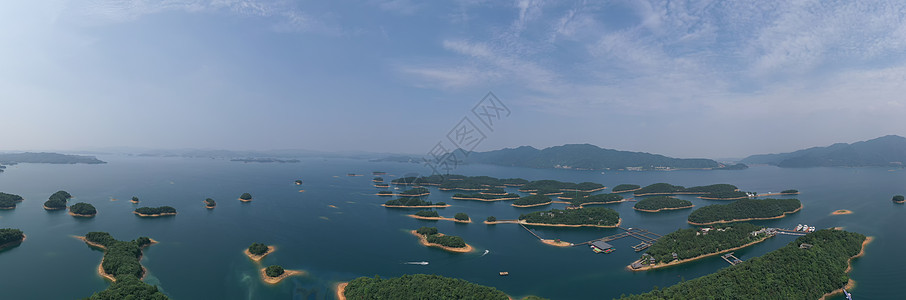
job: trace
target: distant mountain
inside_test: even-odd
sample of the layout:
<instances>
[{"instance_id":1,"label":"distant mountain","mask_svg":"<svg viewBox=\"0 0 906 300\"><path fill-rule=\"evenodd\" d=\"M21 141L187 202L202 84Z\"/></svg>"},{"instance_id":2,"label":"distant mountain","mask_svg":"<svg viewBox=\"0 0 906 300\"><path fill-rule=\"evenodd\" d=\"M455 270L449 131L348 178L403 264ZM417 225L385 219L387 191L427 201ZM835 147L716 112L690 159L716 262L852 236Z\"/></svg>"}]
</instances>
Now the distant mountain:
<instances>
[{"instance_id":1,"label":"distant mountain","mask_svg":"<svg viewBox=\"0 0 906 300\"><path fill-rule=\"evenodd\" d=\"M473 152L465 159L465 163L478 163L507 166L513 166L539 168L559 168L600 170L607 169L616 170L620 169L635 170L682 169L716 169L726 167L711 159L679 159L655 154L614 150L601 148L588 144L568 144L560 146L549 147L541 150L528 146L524 146L484 152Z\"/></svg>"},{"instance_id":2,"label":"distant mountain","mask_svg":"<svg viewBox=\"0 0 906 300\"><path fill-rule=\"evenodd\" d=\"M783 167L850 167L873 166L902 166L906 160L906 138L894 134L874 139L850 144L839 143L824 147L815 147L788 153L754 155L744 159L740 162L748 164L765 164Z\"/></svg>"},{"instance_id":3,"label":"distant mountain","mask_svg":"<svg viewBox=\"0 0 906 300\"><path fill-rule=\"evenodd\" d=\"M26 152L22 153L6 153L0 154L0 164L33 163L67 164L74 164L78 163L87 164L102 164L107 162L99 160L93 156L71 155L55 153L42 152L38 153L32 152Z\"/></svg>"}]
</instances>

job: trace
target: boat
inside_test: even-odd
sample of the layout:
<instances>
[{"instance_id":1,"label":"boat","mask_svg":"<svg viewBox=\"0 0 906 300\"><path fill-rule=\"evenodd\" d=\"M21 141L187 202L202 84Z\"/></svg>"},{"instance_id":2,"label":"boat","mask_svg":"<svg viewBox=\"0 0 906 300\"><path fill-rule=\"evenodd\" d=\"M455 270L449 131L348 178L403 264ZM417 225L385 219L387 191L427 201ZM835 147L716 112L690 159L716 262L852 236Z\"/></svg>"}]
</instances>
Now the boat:
<instances>
[{"instance_id":1,"label":"boat","mask_svg":"<svg viewBox=\"0 0 906 300\"><path fill-rule=\"evenodd\" d=\"M510 274L506 271L502 271L500 272L499 273L500 276L506 276Z\"/></svg>"},{"instance_id":2,"label":"boat","mask_svg":"<svg viewBox=\"0 0 906 300\"><path fill-rule=\"evenodd\" d=\"M603 252L606 254L612 253L612 252L616 250L613 248L607 248L609 249L605 249Z\"/></svg>"},{"instance_id":3,"label":"boat","mask_svg":"<svg viewBox=\"0 0 906 300\"><path fill-rule=\"evenodd\" d=\"M591 249L596 253L601 253L605 251L599 248L594 246L590 246Z\"/></svg>"},{"instance_id":4,"label":"boat","mask_svg":"<svg viewBox=\"0 0 906 300\"><path fill-rule=\"evenodd\" d=\"M803 226L802 224L798 224L795 230L796 231L801 231Z\"/></svg>"},{"instance_id":5,"label":"boat","mask_svg":"<svg viewBox=\"0 0 906 300\"><path fill-rule=\"evenodd\" d=\"M430 263L426 261L417 261L415 262L407 262L404 264L417 265L427 265Z\"/></svg>"},{"instance_id":6,"label":"boat","mask_svg":"<svg viewBox=\"0 0 906 300\"><path fill-rule=\"evenodd\" d=\"M844 289L843 288L843 292L846 298L846 299L851 300L852 300L852 296L851 293L850 293Z\"/></svg>"}]
</instances>

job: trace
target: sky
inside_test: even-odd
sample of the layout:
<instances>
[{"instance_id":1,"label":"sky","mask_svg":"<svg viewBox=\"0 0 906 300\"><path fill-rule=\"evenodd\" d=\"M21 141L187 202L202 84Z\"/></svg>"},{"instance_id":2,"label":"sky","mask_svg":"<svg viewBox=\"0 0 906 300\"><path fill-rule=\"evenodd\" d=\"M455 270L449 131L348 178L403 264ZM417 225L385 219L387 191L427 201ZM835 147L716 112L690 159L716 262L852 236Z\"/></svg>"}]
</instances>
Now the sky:
<instances>
[{"instance_id":1,"label":"sky","mask_svg":"<svg viewBox=\"0 0 906 300\"><path fill-rule=\"evenodd\" d=\"M112 147L229 149L234 150L298 149L426 154L466 117L485 135L473 150L482 151L525 145L541 148L572 143L588 143L611 149L649 152L678 157L738 157L865 140L890 134L906 135L906 1L479 1L380 1L136 0L31 1L11 0L0 2L0 150L73 150ZM491 92L507 110L492 126L482 125L471 110Z\"/></svg>"}]
</instances>

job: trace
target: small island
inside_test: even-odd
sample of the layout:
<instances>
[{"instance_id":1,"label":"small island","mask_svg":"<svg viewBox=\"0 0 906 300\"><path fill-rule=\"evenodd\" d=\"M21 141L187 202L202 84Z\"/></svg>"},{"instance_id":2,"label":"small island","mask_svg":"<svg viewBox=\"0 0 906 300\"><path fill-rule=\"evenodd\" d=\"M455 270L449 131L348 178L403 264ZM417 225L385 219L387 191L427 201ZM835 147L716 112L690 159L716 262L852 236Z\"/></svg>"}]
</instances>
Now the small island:
<instances>
[{"instance_id":1,"label":"small island","mask_svg":"<svg viewBox=\"0 0 906 300\"><path fill-rule=\"evenodd\" d=\"M72 195L65 191L60 190L56 192L49 197L47 201L43 204L44 210L58 210L65 209L68 200L72 198Z\"/></svg>"},{"instance_id":2,"label":"small island","mask_svg":"<svg viewBox=\"0 0 906 300\"><path fill-rule=\"evenodd\" d=\"M686 188L682 186L665 183L656 183L644 187L634 192L635 196L675 195L706 195L702 197L713 198L720 198L722 193L729 193L739 191L736 186L729 184L716 184L704 186L698 186Z\"/></svg>"},{"instance_id":3,"label":"small island","mask_svg":"<svg viewBox=\"0 0 906 300\"><path fill-rule=\"evenodd\" d=\"M686 209L694 207L691 201L679 199L667 196L656 196L654 197L646 198L639 201L635 204L633 208L639 211L656 213L661 211L670 210Z\"/></svg>"},{"instance_id":4,"label":"small island","mask_svg":"<svg viewBox=\"0 0 906 300\"><path fill-rule=\"evenodd\" d=\"M838 210L837 210L831 213L831 215L845 215L854 213L850 210L842 209Z\"/></svg>"},{"instance_id":5,"label":"small island","mask_svg":"<svg viewBox=\"0 0 906 300\"><path fill-rule=\"evenodd\" d=\"M620 225L621 221L618 213L612 209L600 207L590 207L586 208L570 209L565 210L553 209L549 211L541 211L520 215L519 219L521 224L540 226L573 227L590 227L615 228Z\"/></svg>"},{"instance_id":6,"label":"small island","mask_svg":"<svg viewBox=\"0 0 906 300\"><path fill-rule=\"evenodd\" d=\"M641 189L641 186L633 184L621 184L616 186L612 188L612 193L620 193L633 192L638 190Z\"/></svg>"},{"instance_id":7,"label":"small island","mask_svg":"<svg viewBox=\"0 0 906 300\"><path fill-rule=\"evenodd\" d=\"M400 295L408 295L413 299L450 299L450 295L458 295L457 299L507 300L513 299L495 288L476 284L460 279L444 277L438 275L416 274L411 275L407 274L396 278L383 278L376 276L375 278L359 277L347 283L337 283L337 299L400 299Z\"/></svg>"},{"instance_id":8,"label":"small island","mask_svg":"<svg viewBox=\"0 0 906 300\"><path fill-rule=\"evenodd\" d=\"M211 198L206 198L203 202L206 208L211 209L215 208L216 206L216 201Z\"/></svg>"},{"instance_id":9,"label":"small island","mask_svg":"<svg viewBox=\"0 0 906 300\"><path fill-rule=\"evenodd\" d=\"M265 268L260 269L260 273L262 281L269 284L276 284L288 277L298 275L304 274L304 271L290 270L285 270L282 266L276 265L272 265Z\"/></svg>"},{"instance_id":10,"label":"small island","mask_svg":"<svg viewBox=\"0 0 906 300\"><path fill-rule=\"evenodd\" d=\"M25 200L21 196L13 194L4 193L0 192L0 209L12 209L16 208L17 203Z\"/></svg>"},{"instance_id":11,"label":"small island","mask_svg":"<svg viewBox=\"0 0 906 300\"><path fill-rule=\"evenodd\" d=\"M69 214L76 217L84 217L88 218L93 217L97 214L97 210L93 205L88 203L80 202L70 206L69 210Z\"/></svg>"},{"instance_id":12,"label":"small island","mask_svg":"<svg viewBox=\"0 0 906 300\"><path fill-rule=\"evenodd\" d=\"M389 188L390 186L389 184L383 183L378 183L373 185L375 186L373 187L380 188Z\"/></svg>"},{"instance_id":13,"label":"small island","mask_svg":"<svg viewBox=\"0 0 906 300\"><path fill-rule=\"evenodd\" d=\"M414 188L402 192L397 196L402 197L420 197L427 196L431 193L428 189L424 188Z\"/></svg>"},{"instance_id":14,"label":"small island","mask_svg":"<svg viewBox=\"0 0 906 300\"><path fill-rule=\"evenodd\" d=\"M377 183L382 183L384 182L384 178L379 176L372 178L372 182Z\"/></svg>"},{"instance_id":15,"label":"small island","mask_svg":"<svg viewBox=\"0 0 906 300\"><path fill-rule=\"evenodd\" d=\"M294 181L295 185L300 185L304 182L301 180L296 180Z\"/></svg>"},{"instance_id":16,"label":"small island","mask_svg":"<svg viewBox=\"0 0 906 300\"><path fill-rule=\"evenodd\" d=\"M444 202L433 203L430 201L426 201L417 197L412 198L405 198L389 200L385 202L382 206L390 208L438 208L451 207Z\"/></svg>"},{"instance_id":17,"label":"small island","mask_svg":"<svg viewBox=\"0 0 906 300\"><path fill-rule=\"evenodd\" d=\"M760 200L748 199L739 200L730 204L720 205L720 204L705 206L693 211L688 218L688 223L699 226L726 223L754 220L760 220L777 219L782 218L789 214L797 212L802 208L801 202L797 199L769 199Z\"/></svg>"},{"instance_id":18,"label":"small island","mask_svg":"<svg viewBox=\"0 0 906 300\"><path fill-rule=\"evenodd\" d=\"M178 214L175 208L168 206L162 206L160 207L141 207L136 209L133 213L141 217L155 217L170 216L174 216Z\"/></svg>"},{"instance_id":19,"label":"small island","mask_svg":"<svg viewBox=\"0 0 906 300\"><path fill-rule=\"evenodd\" d=\"M449 236L439 233L436 227L423 227L409 232L419 238L420 242L424 246L440 248L449 252L462 253L470 252L474 250L472 246L465 243L461 237L455 236Z\"/></svg>"},{"instance_id":20,"label":"small island","mask_svg":"<svg viewBox=\"0 0 906 300\"><path fill-rule=\"evenodd\" d=\"M273 246L269 246L262 243L254 243L248 247L244 252L249 258L256 262L258 262L266 256L277 249Z\"/></svg>"},{"instance_id":21,"label":"small island","mask_svg":"<svg viewBox=\"0 0 906 300\"><path fill-rule=\"evenodd\" d=\"M605 189L606 187L598 183L586 182L579 183L563 182L555 180L539 180L537 181L533 181L525 184L518 190L521 192L536 194L550 195L563 192L578 192L591 193Z\"/></svg>"},{"instance_id":22,"label":"small island","mask_svg":"<svg viewBox=\"0 0 906 300\"><path fill-rule=\"evenodd\" d=\"M250 202L254 199L252 199L252 195L249 193L243 193L239 198L240 201L245 202Z\"/></svg>"},{"instance_id":23,"label":"small island","mask_svg":"<svg viewBox=\"0 0 906 300\"><path fill-rule=\"evenodd\" d=\"M548 195L535 194L537 195L532 195L520 198L514 201L511 206L522 208L550 205L552 203L552 199Z\"/></svg>"},{"instance_id":24,"label":"small island","mask_svg":"<svg viewBox=\"0 0 906 300\"><path fill-rule=\"evenodd\" d=\"M517 194L511 193L494 193L483 192L475 194L467 194L457 193L452 196L452 199L459 200L467 200L486 201L490 202L495 201L502 201L519 199L521 197Z\"/></svg>"},{"instance_id":25,"label":"small island","mask_svg":"<svg viewBox=\"0 0 906 300\"><path fill-rule=\"evenodd\" d=\"M453 218L441 217L437 211L429 210L423 210L409 216L416 219L429 220L442 220L453 221L459 223L471 223L470 217L464 213L457 213Z\"/></svg>"},{"instance_id":26,"label":"small island","mask_svg":"<svg viewBox=\"0 0 906 300\"><path fill-rule=\"evenodd\" d=\"M894 197L893 195L892 201L895 203L901 204L906 203L906 197L905 199L903 195L895 195Z\"/></svg>"},{"instance_id":27,"label":"small island","mask_svg":"<svg viewBox=\"0 0 906 300\"><path fill-rule=\"evenodd\" d=\"M108 232L89 232L83 237L76 237L90 246L104 250L104 254L101 263L98 267L98 273L104 278L113 282L106 290L96 293L87 299L125 299L129 296L138 294L145 295L146 299L169 299L155 287L141 281L147 272L140 262L144 248L158 242L146 237L140 237L132 241L120 241L113 238Z\"/></svg>"},{"instance_id":28,"label":"small island","mask_svg":"<svg viewBox=\"0 0 906 300\"><path fill-rule=\"evenodd\" d=\"M572 198L569 202L571 206L576 207L582 207L586 205L600 205L616 203L631 201L628 199L624 199L624 196L614 193L609 193L607 194L602 194L588 195L577 197Z\"/></svg>"},{"instance_id":29,"label":"small island","mask_svg":"<svg viewBox=\"0 0 906 300\"><path fill-rule=\"evenodd\" d=\"M769 232L762 227L747 223L740 223L729 225L722 225L705 228L690 228L680 229L664 236L658 240L648 248L646 254L639 260L626 268L635 271L643 271L672 266L744 248L762 242L773 236L774 232Z\"/></svg>"},{"instance_id":30,"label":"small island","mask_svg":"<svg viewBox=\"0 0 906 300\"><path fill-rule=\"evenodd\" d=\"M384 197L387 197L394 196L394 193L391 191L380 191L376 193L376 195Z\"/></svg>"},{"instance_id":31,"label":"small island","mask_svg":"<svg viewBox=\"0 0 906 300\"><path fill-rule=\"evenodd\" d=\"M136 196L132 196L130 202L135 204L139 203L139 198Z\"/></svg>"},{"instance_id":32,"label":"small island","mask_svg":"<svg viewBox=\"0 0 906 300\"><path fill-rule=\"evenodd\" d=\"M8 247L12 247L16 246L20 244L24 241L26 237L22 231L18 229L10 228L4 228L0 230L0 250Z\"/></svg>"}]
</instances>

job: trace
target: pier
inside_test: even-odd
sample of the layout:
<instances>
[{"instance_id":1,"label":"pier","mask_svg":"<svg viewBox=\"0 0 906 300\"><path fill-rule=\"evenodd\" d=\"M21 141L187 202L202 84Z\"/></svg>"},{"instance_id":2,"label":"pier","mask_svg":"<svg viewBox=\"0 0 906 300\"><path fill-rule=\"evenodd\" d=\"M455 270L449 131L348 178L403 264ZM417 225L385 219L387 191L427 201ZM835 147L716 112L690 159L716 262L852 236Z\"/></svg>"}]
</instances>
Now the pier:
<instances>
[{"instance_id":1,"label":"pier","mask_svg":"<svg viewBox=\"0 0 906 300\"><path fill-rule=\"evenodd\" d=\"M726 254L721 256L723 259L732 265L736 265L743 262L742 260L736 257L735 257L733 252Z\"/></svg>"},{"instance_id":2,"label":"pier","mask_svg":"<svg viewBox=\"0 0 906 300\"><path fill-rule=\"evenodd\" d=\"M644 229L636 228L629 228L617 227L620 229L624 230L624 232L585 242L573 244L574 246L581 245L587 245L597 241L607 242L627 237L632 237L641 241L641 243L631 247L637 252L645 250L652 245L655 241L662 236Z\"/></svg>"}]
</instances>

